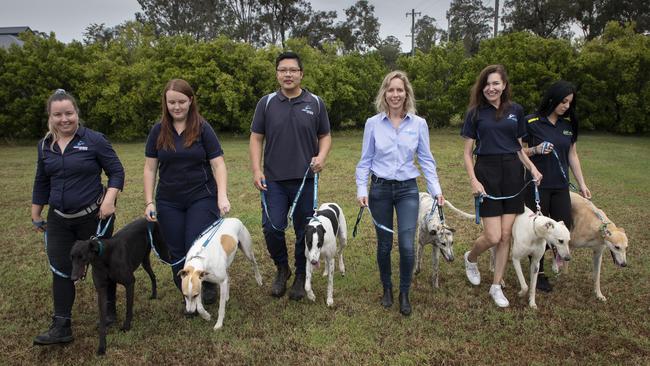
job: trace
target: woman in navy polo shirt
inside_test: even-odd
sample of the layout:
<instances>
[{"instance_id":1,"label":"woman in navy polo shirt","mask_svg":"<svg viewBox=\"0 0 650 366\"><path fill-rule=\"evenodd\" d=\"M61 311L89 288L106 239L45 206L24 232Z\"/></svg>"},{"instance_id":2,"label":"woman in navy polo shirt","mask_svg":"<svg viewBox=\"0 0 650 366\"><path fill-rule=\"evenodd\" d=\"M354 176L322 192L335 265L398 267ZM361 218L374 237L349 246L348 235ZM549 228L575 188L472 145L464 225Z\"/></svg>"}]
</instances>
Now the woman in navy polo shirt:
<instances>
[{"instance_id":1,"label":"woman in navy polo shirt","mask_svg":"<svg viewBox=\"0 0 650 366\"><path fill-rule=\"evenodd\" d=\"M465 139L464 150L464 162L474 196L487 194L497 197L516 195L524 186L522 164L529 169L537 185L541 180L542 176L522 150L521 138L526 134L524 115L522 107L510 100L510 87L505 69L500 65L490 65L482 70L471 90L470 101L462 129L461 134ZM474 285L480 284L480 274L477 263L478 256L489 248L496 246L496 259L493 281L489 293L498 307L506 307L510 305L502 291L501 284L507 262L512 228L516 215L524 211L523 193L510 199L502 200L483 199L479 209L483 222L483 233L474 243L470 251L464 254L467 279ZM477 156L474 164L472 154Z\"/></svg>"},{"instance_id":2,"label":"woman in navy polo shirt","mask_svg":"<svg viewBox=\"0 0 650 366\"><path fill-rule=\"evenodd\" d=\"M177 274L184 266L183 262L178 263L185 255L199 234L222 215L229 213L230 205L227 195L227 172L222 148L212 127L200 115L196 99L192 88L184 79L174 79L167 82L162 95L162 120L153 126L147 139L145 155L144 176L145 216L150 221L159 221L162 233L169 248L172 262L177 264L172 267L174 283L180 291L181 281ZM207 304L216 302L216 286L204 282L202 300ZM155 204L153 195L157 170L159 179L157 187Z\"/></svg>"},{"instance_id":3,"label":"woman in navy polo shirt","mask_svg":"<svg viewBox=\"0 0 650 366\"><path fill-rule=\"evenodd\" d=\"M535 165L544 174L544 179L539 187L541 211L544 215L565 223L570 230L572 228L571 203L569 192L569 182L568 169L570 165L578 184L580 194L587 198L591 198L591 194L585 183L576 146L578 134L578 121L575 114L576 92L574 84L561 80L554 83L546 92L536 113L526 117L527 123L527 135L524 140L528 147L524 150ZM539 273L537 288L543 291L551 291L552 287L544 273L543 257L540 261ZM535 212L536 206L533 189L526 196L526 205Z\"/></svg>"},{"instance_id":4,"label":"woman in navy polo shirt","mask_svg":"<svg viewBox=\"0 0 650 366\"><path fill-rule=\"evenodd\" d=\"M71 327L71 312L75 297L75 285L69 278L72 267L70 252L76 240L86 240L97 234L98 224L105 238L112 236L116 197L124 183L124 169L111 145L103 135L90 129L80 126L78 107L74 97L62 89L58 89L47 100L48 132L38 144L38 158L32 198L31 214L32 222L36 231L45 233L47 254L52 272L52 292L54 307L53 321L50 329L34 338L34 345L42 345L71 342L73 338ZM115 322L115 283L111 283L107 295L108 322ZM101 180L102 170L108 177L108 188L105 195ZM47 226L41 214L45 204L49 205Z\"/></svg>"},{"instance_id":5,"label":"woman in navy polo shirt","mask_svg":"<svg viewBox=\"0 0 650 366\"><path fill-rule=\"evenodd\" d=\"M361 207L369 207L376 222L392 230L393 224L393 209L397 213L398 239L400 258L400 281L399 292L400 312L407 317L411 312L409 295L415 255L414 241L419 207L419 192L416 179L420 174L415 164L415 156L425 176L428 192L437 199L439 205L445 204L436 170L436 164L430 150L429 132L427 122L415 114L415 98L412 87L405 73L401 71L393 71L385 76L377 95L375 103L378 114L368 119L365 125L361 157L356 169L357 199ZM376 226L377 244L377 259L383 290L381 304L385 307L390 307L393 302L391 271L391 252L394 234ZM367 185L370 174L371 184L369 195Z\"/></svg>"}]
</instances>

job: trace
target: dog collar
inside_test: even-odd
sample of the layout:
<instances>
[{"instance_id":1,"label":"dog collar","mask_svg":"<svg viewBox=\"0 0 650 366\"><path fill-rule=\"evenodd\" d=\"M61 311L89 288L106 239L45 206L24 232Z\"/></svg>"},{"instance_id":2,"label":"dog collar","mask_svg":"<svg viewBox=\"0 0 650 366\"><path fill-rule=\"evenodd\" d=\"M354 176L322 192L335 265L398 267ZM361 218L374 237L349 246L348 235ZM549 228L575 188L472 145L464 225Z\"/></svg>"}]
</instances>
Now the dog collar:
<instances>
[{"instance_id":1,"label":"dog collar","mask_svg":"<svg viewBox=\"0 0 650 366\"><path fill-rule=\"evenodd\" d=\"M103 254L104 250L104 245L101 240L97 239L97 243L99 244L99 248L98 255L100 258Z\"/></svg>"}]
</instances>

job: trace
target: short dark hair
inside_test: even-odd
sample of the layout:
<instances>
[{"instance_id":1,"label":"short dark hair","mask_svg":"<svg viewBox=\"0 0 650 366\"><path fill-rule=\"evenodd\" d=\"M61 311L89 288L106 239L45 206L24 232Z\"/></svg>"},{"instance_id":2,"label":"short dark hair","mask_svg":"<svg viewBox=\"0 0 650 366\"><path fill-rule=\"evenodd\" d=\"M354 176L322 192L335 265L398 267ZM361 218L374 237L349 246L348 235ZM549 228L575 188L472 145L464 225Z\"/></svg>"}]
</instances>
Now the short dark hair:
<instances>
[{"instance_id":1,"label":"short dark hair","mask_svg":"<svg viewBox=\"0 0 650 366\"><path fill-rule=\"evenodd\" d=\"M303 69L303 65L301 60L298 54L292 51L285 51L278 55L276 59L276 69L281 61L285 59L295 59L297 62L300 70L302 71Z\"/></svg>"}]
</instances>

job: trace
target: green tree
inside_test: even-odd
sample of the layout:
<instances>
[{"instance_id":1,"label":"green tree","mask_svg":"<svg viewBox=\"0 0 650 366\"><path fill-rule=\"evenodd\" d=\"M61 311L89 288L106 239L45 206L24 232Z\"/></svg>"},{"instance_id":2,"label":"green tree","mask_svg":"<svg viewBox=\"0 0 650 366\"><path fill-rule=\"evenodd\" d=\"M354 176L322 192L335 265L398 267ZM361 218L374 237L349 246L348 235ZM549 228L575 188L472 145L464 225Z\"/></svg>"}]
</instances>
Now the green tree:
<instances>
[{"instance_id":1,"label":"green tree","mask_svg":"<svg viewBox=\"0 0 650 366\"><path fill-rule=\"evenodd\" d=\"M504 9L505 13L502 19L506 27L506 31L512 32L525 31L529 31L541 37L571 38L570 24L572 19L570 6L565 0L507 0L504 4Z\"/></svg>"},{"instance_id":2,"label":"green tree","mask_svg":"<svg viewBox=\"0 0 650 366\"><path fill-rule=\"evenodd\" d=\"M346 20L337 24L336 34L338 39L342 42L345 51L349 52L354 51L365 52L372 48L376 47L380 41L379 34L380 26L378 18L374 16L374 6L370 4L367 0L359 0L353 5L345 10Z\"/></svg>"},{"instance_id":3,"label":"green tree","mask_svg":"<svg viewBox=\"0 0 650 366\"><path fill-rule=\"evenodd\" d=\"M462 41L467 55L473 55L478 51L480 41L489 38L491 33L491 29L490 25L493 18L493 9L484 6L481 0L452 0L448 14L450 21L450 39L454 41Z\"/></svg>"},{"instance_id":4,"label":"green tree","mask_svg":"<svg viewBox=\"0 0 650 366\"><path fill-rule=\"evenodd\" d=\"M223 14L223 10L227 6L220 0L137 0L144 12L135 14L137 20L143 23L153 24L160 35L178 35L187 34L198 40L200 39L204 40L214 38L220 34L224 23Z\"/></svg>"},{"instance_id":5,"label":"green tree","mask_svg":"<svg viewBox=\"0 0 650 366\"><path fill-rule=\"evenodd\" d=\"M395 64L401 52L401 42L395 36L389 36L381 41L377 47L377 51L384 61L387 66L391 69L395 69Z\"/></svg>"},{"instance_id":6,"label":"green tree","mask_svg":"<svg viewBox=\"0 0 650 366\"><path fill-rule=\"evenodd\" d=\"M435 18L426 15L416 21L415 26L415 31L416 35L415 42L417 48L426 54L437 44L441 41L446 38L446 31L443 30L437 27Z\"/></svg>"}]
</instances>

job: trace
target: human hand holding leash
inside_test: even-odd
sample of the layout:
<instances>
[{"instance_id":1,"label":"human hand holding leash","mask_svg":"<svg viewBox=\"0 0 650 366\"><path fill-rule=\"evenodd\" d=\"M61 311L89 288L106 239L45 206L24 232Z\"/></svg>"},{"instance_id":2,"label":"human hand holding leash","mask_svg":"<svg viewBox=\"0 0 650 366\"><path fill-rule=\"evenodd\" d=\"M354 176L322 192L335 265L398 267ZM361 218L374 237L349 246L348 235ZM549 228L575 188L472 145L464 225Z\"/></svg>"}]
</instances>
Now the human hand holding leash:
<instances>
[{"instance_id":1,"label":"human hand holding leash","mask_svg":"<svg viewBox=\"0 0 650 366\"><path fill-rule=\"evenodd\" d=\"M116 209L115 205L113 200L105 199L102 203L99 210L98 215L99 219L103 220L109 217L115 213Z\"/></svg>"},{"instance_id":2,"label":"human hand holding leash","mask_svg":"<svg viewBox=\"0 0 650 366\"><path fill-rule=\"evenodd\" d=\"M224 216L230 212L231 206L227 196L224 195L223 197L219 197L218 200L218 205L220 213L220 216Z\"/></svg>"},{"instance_id":3,"label":"human hand holding leash","mask_svg":"<svg viewBox=\"0 0 650 366\"><path fill-rule=\"evenodd\" d=\"M531 175L532 175L534 182L535 180L535 185L539 186L543 177L543 175L535 168L534 167L531 171Z\"/></svg>"},{"instance_id":4,"label":"human hand holding leash","mask_svg":"<svg viewBox=\"0 0 650 366\"><path fill-rule=\"evenodd\" d=\"M357 201L358 201L360 207L368 207L368 197L366 196L362 196L364 197L357 197Z\"/></svg>"},{"instance_id":5,"label":"human hand holding leash","mask_svg":"<svg viewBox=\"0 0 650 366\"><path fill-rule=\"evenodd\" d=\"M156 207L153 201L149 202L145 205L145 210L144 215L147 221L151 222L155 222L157 221L156 214Z\"/></svg>"},{"instance_id":6,"label":"human hand holding leash","mask_svg":"<svg viewBox=\"0 0 650 366\"><path fill-rule=\"evenodd\" d=\"M445 200L443 195L441 194L440 194L436 196L437 205L441 207L444 206Z\"/></svg>"},{"instance_id":7,"label":"human hand holding leash","mask_svg":"<svg viewBox=\"0 0 650 366\"><path fill-rule=\"evenodd\" d=\"M551 142L544 141L533 148L535 154L548 154L552 152L554 148L554 146Z\"/></svg>"},{"instance_id":8,"label":"human hand holding leash","mask_svg":"<svg viewBox=\"0 0 650 366\"><path fill-rule=\"evenodd\" d=\"M590 190L586 186L581 186L579 189L579 194L585 198L590 200L592 197Z\"/></svg>"},{"instance_id":9,"label":"human hand holding leash","mask_svg":"<svg viewBox=\"0 0 650 366\"><path fill-rule=\"evenodd\" d=\"M484 194L485 194L485 190L482 184L475 178L474 177L471 181L471 186L473 195L476 196L480 196Z\"/></svg>"},{"instance_id":10,"label":"human hand holding leash","mask_svg":"<svg viewBox=\"0 0 650 366\"><path fill-rule=\"evenodd\" d=\"M32 223L34 231L38 233L43 233L46 231L47 227L47 222L41 217L36 218L38 219L32 219Z\"/></svg>"},{"instance_id":11,"label":"human hand holding leash","mask_svg":"<svg viewBox=\"0 0 650 366\"><path fill-rule=\"evenodd\" d=\"M325 165L325 159L318 156L316 156L311 159L310 167L314 173L318 173L322 171Z\"/></svg>"},{"instance_id":12,"label":"human hand holding leash","mask_svg":"<svg viewBox=\"0 0 650 366\"><path fill-rule=\"evenodd\" d=\"M255 171L253 174L253 183L256 188L261 191L263 190L266 191L267 187L266 183L265 176L262 171Z\"/></svg>"}]
</instances>

